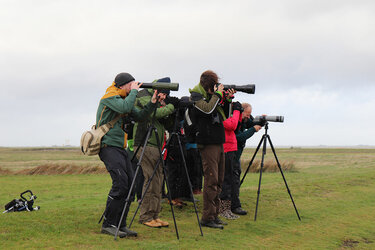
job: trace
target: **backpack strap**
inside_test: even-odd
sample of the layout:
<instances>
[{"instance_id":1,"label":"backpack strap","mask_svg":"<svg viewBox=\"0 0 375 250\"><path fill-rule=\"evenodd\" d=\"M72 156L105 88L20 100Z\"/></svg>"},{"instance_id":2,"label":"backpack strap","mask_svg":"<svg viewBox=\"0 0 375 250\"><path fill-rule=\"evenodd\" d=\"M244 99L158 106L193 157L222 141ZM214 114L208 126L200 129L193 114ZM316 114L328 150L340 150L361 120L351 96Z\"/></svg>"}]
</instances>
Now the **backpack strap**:
<instances>
[{"instance_id":1,"label":"backpack strap","mask_svg":"<svg viewBox=\"0 0 375 250\"><path fill-rule=\"evenodd\" d=\"M113 128L114 124L118 121L121 115L122 114L118 114L114 119L107 123L107 125L110 127L108 128Z\"/></svg>"}]
</instances>

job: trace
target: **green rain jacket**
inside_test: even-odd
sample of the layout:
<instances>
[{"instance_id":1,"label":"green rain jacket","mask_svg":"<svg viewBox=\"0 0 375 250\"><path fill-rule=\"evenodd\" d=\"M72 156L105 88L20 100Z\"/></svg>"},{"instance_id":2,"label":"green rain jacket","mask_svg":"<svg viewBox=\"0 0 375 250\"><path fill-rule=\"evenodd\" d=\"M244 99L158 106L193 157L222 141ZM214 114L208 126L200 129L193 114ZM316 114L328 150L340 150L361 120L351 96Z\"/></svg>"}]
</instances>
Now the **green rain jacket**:
<instances>
[{"instance_id":1,"label":"green rain jacket","mask_svg":"<svg viewBox=\"0 0 375 250\"><path fill-rule=\"evenodd\" d=\"M164 140L164 136L165 130L164 126L161 122L161 119L166 118L174 112L174 108L173 104L168 104L164 107L160 107L160 103L157 101L157 107L155 114L154 126L157 130L159 137L160 142L162 147ZM151 112L153 113L145 118L148 118L135 124L133 136L134 140L134 146L139 146L143 143L142 140L147 132L148 129L151 124L154 113L155 112ZM145 105L150 101L153 94L153 89L144 89L138 93L136 103L135 105L140 108L141 108ZM157 147L157 142L155 133L152 132L152 134L149 139L147 145Z\"/></svg>"},{"instance_id":2,"label":"green rain jacket","mask_svg":"<svg viewBox=\"0 0 375 250\"><path fill-rule=\"evenodd\" d=\"M107 98L101 99L97 112L96 119L96 126L98 127L109 122L115 118L118 114L129 115L131 114L134 120L139 121L144 119L149 116L156 105L150 102L144 104L142 109L139 107L134 106L134 105L138 91L133 89L124 99L119 95L112 96ZM122 129L124 124L121 117L115 124L113 128L109 130L107 134L103 137L101 143L101 147L105 146L103 145L125 148L126 146L126 138L124 130Z\"/></svg>"}]
</instances>

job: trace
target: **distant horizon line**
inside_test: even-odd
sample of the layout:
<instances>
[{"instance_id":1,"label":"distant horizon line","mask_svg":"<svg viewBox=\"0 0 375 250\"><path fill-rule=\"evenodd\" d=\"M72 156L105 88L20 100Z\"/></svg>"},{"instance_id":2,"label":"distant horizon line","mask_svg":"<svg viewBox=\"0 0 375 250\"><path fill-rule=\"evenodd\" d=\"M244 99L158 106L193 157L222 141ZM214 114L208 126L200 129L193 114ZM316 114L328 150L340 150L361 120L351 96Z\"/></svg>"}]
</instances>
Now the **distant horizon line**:
<instances>
[{"instance_id":1,"label":"distant horizon line","mask_svg":"<svg viewBox=\"0 0 375 250\"><path fill-rule=\"evenodd\" d=\"M371 148L375 148L375 145L364 145L360 144L358 145L309 145L279 145L274 148ZM78 148L81 146L69 145L53 145L49 146L0 146L0 148ZM247 146L244 148L255 148L258 146Z\"/></svg>"}]
</instances>

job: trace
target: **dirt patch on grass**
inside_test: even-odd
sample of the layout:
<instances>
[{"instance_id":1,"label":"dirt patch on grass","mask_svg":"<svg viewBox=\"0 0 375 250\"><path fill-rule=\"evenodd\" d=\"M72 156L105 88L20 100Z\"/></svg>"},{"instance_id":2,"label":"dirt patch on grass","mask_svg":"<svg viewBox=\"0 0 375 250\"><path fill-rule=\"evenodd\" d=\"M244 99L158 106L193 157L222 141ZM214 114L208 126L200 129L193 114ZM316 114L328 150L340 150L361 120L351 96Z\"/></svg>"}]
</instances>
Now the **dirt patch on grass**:
<instances>
[{"instance_id":1,"label":"dirt patch on grass","mask_svg":"<svg viewBox=\"0 0 375 250\"><path fill-rule=\"evenodd\" d=\"M270 161L265 161L263 165L263 172L279 172L279 169L276 161L268 160ZM283 171L295 171L295 165L293 161L283 161L285 162L280 162L280 166ZM261 161L257 160L258 161L254 161L250 167L249 171L254 173L258 173L260 171L261 165ZM241 165L242 171L246 171L250 162L250 160L241 160Z\"/></svg>"},{"instance_id":2,"label":"dirt patch on grass","mask_svg":"<svg viewBox=\"0 0 375 250\"><path fill-rule=\"evenodd\" d=\"M359 241L354 240L350 239L346 239L344 240L343 241L342 246L345 247L350 248L354 248L358 243L359 245Z\"/></svg>"},{"instance_id":3,"label":"dirt patch on grass","mask_svg":"<svg viewBox=\"0 0 375 250\"><path fill-rule=\"evenodd\" d=\"M12 171L5 169L0 168L0 175L44 175L75 174L100 174L107 173L106 167L100 166L83 165L68 164L44 164L33 168L25 169L16 171Z\"/></svg>"}]
</instances>

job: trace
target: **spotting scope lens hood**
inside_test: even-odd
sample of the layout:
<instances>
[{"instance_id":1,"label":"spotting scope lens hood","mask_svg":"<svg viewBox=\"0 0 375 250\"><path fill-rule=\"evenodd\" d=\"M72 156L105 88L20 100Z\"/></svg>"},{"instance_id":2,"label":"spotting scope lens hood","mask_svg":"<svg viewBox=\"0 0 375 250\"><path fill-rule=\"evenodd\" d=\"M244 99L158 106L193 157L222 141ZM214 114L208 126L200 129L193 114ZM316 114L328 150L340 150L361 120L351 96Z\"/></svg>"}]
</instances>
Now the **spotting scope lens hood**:
<instances>
[{"instance_id":1,"label":"spotting scope lens hood","mask_svg":"<svg viewBox=\"0 0 375 250\"><path fill-rule=\"evenodd\" d=\"M241 85L228 85L224 84L224 90L233 89L237 91L238 91L250 94L254 94L255 92L255 84Z\"/></svg>"}]
</instances>

